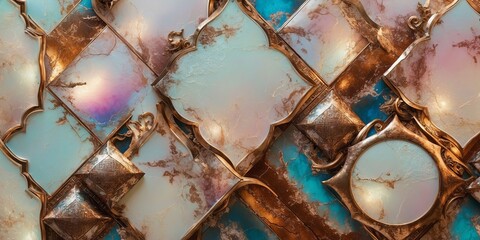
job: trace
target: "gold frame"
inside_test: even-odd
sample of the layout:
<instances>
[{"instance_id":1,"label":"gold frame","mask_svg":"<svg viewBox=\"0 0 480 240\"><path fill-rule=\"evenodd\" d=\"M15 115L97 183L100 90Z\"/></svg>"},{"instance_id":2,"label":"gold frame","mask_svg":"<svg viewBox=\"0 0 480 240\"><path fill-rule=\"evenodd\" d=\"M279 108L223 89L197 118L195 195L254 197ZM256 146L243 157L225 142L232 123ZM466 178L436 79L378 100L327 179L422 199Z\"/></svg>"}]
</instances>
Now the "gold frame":
<instances>
[{"instance_id":1,"label":"gold frame","mask_svg":"<svg viewBox=\"0 0 480 240\"><path fill-rule=\"evenodd\" d=\"M346 157L345 164L339 172L332 178L323 182L334 190L352 215L352 218L360 222L367 227L369 233L375 240L380 238L375 232L381 233L385 237L389 239L405 239L410 237L415 233L414 239L418 239L426 232L426 228L430 226L443 214L453 201L465 195L467 186L472 179L463 179L449 163L450 160L457 164L462 164L459 159L444 148L435 144L420 136L410 130L402 124L399 117L395 114L382 130L373 136L362 140L363 136L359 135L355 144L348 149L348 153ZM434 204L427 213L413 223L393 225L382 223L371 218L358 206L354 200L350 181L354 166L359 157L368 149L372 146L391 139L402 140L416 144L426 150L436 163L438 168L440 179L439 193ZM368 125L361 132L366 133L374 125Z\"/></svg>"}]
</instances>

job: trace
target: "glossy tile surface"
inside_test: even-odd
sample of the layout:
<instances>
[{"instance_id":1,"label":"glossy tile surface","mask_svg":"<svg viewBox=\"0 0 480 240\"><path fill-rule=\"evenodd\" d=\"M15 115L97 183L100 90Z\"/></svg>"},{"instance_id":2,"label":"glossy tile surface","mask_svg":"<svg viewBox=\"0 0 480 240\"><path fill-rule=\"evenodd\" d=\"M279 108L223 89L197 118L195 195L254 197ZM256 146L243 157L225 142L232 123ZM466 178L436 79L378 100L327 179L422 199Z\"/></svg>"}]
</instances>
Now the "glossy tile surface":
<instances>
[{"instance_id":1,"label":"glossy tile surface","mask_svg":"<svg viewBox=\"0 0 480 240\"><path fill-rule=\"evenodd\" d=\"M455 7L444 15L440 23L433 28L430 40L419 43L405 60L399 63L388 76L397 87L412 101L426 107L434 124L444 131L451 135L464 147L471 138L480 132L480 110L479 106L480 80L479 76L480 72L480 23L478 25L479 13L475 12L466 1L459 1Z\"/></svg>"},{"instance_id":2,"label":"glossy tile surface","mask_svg":"<svg viewBox=\"0 0 480 240\"><path fill-rule=\"evenodd\" d=\"M96 136L103 141L118 127L125 121L134 108L146 95L146 88L155 78L153 72L130 51L124 43L107 28L88 46L56 80L49 85L53 92L58 95L71 110L75 112Z\"/></svg>"},{"instance_id":3,"label":"glossy tile surface","mask_svg":"<svg viewBox=\"0 0 480 240\"><path fill-rule=\"evenodd\" d=\"M327 84L331 84L344 70L353 59L366 47L368 43L366 39L356 32L347 20L341 8L343 3L329 0L309 0L298 12L279 32L286 41L322 78Z\"/></svg>"},{"instance_id":4,"label":"glossy tile surface","mask_svg":"<svg viewBox=\"0 0 480 240\"><path fill-rule=\"evenodd\" d=\"M213 146L225 154L235 166L239 165L246 157L261 146L269 136L270 126L287 118L294 110L301 99L311 87L296 71L286 56L279 51L269 48L269 43L266 35L262 28L244 13L236 1L230 0L220 16L203 28L197 40L196 50L189 52L182 56L173 64L177 65L158 83L157 88L165 95L171 99L176 111L188 121L198 125L201 136L209 144Z\"/></svg>"},{"instance_id":5,"label":"glossy tile surface","mask_svg":"<svg viewBox=\"0 0 480 240\"><path fill-rule=\"evenodd\" d=\"M75 6L81 0L33 0L35 1L28 0L30 1L25 1L26 3L27 14L47 33L50 33Z\"/></svg>"},{"instance_id":6,"label":"glossy tile surface","mask_svg":"<svg viewBox=\"0 0 480 240\"><path fill-rule=\"evenodd\" d=\"M116 3L105 18L110 25L123 37L125 38L156 73L159 74L163 71L171 55L169 49L168 36L170 32L184 30L184 36L187 37L193 34L201 22L207 18L208 14L208 0L166 0L162 1L140 0L123 0Z\"/></svg>"},{"instance_id":7,"label":"glossy tile surface","mask_svg":"<svg viewBox=\"0 0 480 240\"><path fill-rule=\"evenodd\" d=\"M46 110L32 114L28 119L26 132L18 133L14 135L6 144L18 157L28 160L29 164L29 172L40 186L50 194L54 192L89 156L95 149L96 142L85 128L50 94L46 92L44 102Z\"/></svg>"},{"instance_id":8,"label":"glossy tile surface","mask_svg":"<svg viewBox=\"0 0 480 240\"><path fill-rule=\"evenodd\" d=\"M424 149L417 145L403 140L389 140L376 144L365 150L355 163L353 171L350 178L353 197L358 206L370 217L377 221L388 224L407 224L415 221L427 213L436 201L439 192L440 174L435 162L432 158Z\"/></svg>"},{"instance_id":9,"label":"glossy tile surface","mask_svg":"<svg viewBox=\"0 0 480 240\"><path fill-rule=\"evenodd\" d=\"M41 81L41 74L40 70L39 59L41 48L41 43L40 39L31 36L25 32L26 24L20 13L20 7L11 1L4 0L0 2L0 102L0 139L9 130L17 126L20 126L22 117L27 110L38 105L38 93ZM22 93L14 94L10 93L20 91Z\"/></svg>"},{"instance_id":10,"label":"glossy tile surface","mask_svg":"<svg viewBox=\"0 0 480 240\"><path fill-rule=\"evenodd\" d=\"M190 151L169 129L161 114L157 114L158 126L156 130L140 150L138 156L133 157L132 161L145 175L135 187L120 201L120 205L124 206L123 215L128 218L132 225L145 235L146 239L179 239L186 235L195 224L203 219L213 206L217 204L220 199L238 183L239 179L224 166L222 162L211 153L205 150L201 150L199 155L194 157Z\"/></svg>"},{"instance_id":11,"label":"glossy tile surface","mask_svg":"<svg viewBox=\"0 0 480 240\"><path fill-rule=\"evenodd\" d=\"M27 180L21 175L20 168L13 164L13 163L4 153L0 151L0 193L1 191L0 200L1 205L0 210L0 224L1 228L0 235L0 239L15 239L34 240L41 239L41 232L39 219L41 208L41 204L40 200L34 197L27 192Z\"/></svg>"},{"instance_id":12,"label":"glossy tile surface","mask_svg":"<svg viewBox=\"0 0 480 240\"><path fill-rule=\"evenodd\" d=\"M271 24L272 27L276 29L280 29L285 22L294 14L305 1L306 0L278 0L274 1L268 0L249 0L253 4L260 15Z\"/></svg>"}]
</instances>

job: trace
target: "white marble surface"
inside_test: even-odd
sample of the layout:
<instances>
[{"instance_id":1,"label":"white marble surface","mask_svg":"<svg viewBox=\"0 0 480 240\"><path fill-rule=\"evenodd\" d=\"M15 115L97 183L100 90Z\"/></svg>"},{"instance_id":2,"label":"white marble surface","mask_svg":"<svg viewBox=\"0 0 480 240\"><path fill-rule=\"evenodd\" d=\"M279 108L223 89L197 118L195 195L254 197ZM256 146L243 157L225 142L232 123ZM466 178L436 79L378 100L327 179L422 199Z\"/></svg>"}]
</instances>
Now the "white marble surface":
<instances>
[{"instance_id":1,"label":"white marble surface","mask_svg":"<svg viewBox=\"0 0 480 240\"><path fill-rule=\"evenodd\" d=\"M51 32L75 6L81 0L26 0L26 9L27 13L47 34Z\"/></svg>"},{"instance_id":2,"label":"white marble surface","mask_svg":"<svg viewBox=\"0 0 480 240\"><path fill-rule=\"evenodd\" d=\"M428 212L436 200L439 190L440 184L438 167L433 159L424 149L417 145L407 141L401 140L388 140L376 144L367 149L358 159L355 163L351 177L351 184L354 200L358 205L368 216L377 221L387 224L407 224L415 221Z\"/></svg>"},{"instance_id":3,"label":"white marble surface","mask_svg":"<svg viewBox=\"0 0 480 240\"><path fill-rule=\"evenodd\" d=\"M242 11L236 1L230 0L223 12L200 32L195 50L180 57L175 63L175 67L158 83L157 87L172 100L173 105L178 113L185 119L198 125L201 136L211 145L223 152L235 166L239 165L246 157L264 143L270 131L270 126L288 117L294 110L301 99L312 86L303 79L296 71L287 57L280 52L269 47L268 39L262 28Z\"/></svg>"}]
</instances>

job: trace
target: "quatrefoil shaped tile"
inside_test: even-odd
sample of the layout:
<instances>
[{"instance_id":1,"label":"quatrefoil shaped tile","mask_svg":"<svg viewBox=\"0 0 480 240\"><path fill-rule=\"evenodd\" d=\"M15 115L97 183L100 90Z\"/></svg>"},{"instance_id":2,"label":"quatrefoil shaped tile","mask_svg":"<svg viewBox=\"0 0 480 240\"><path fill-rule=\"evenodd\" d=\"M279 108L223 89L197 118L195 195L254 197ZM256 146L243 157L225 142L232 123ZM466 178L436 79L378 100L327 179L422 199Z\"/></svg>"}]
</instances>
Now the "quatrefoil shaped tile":
<instances>
[{"instance_id":1,"label":"quatrefoil shaped tile","mask_svg":"<svg viewBox=\"0 0 480 240\"><path fill-rule=\"evenodd\" d=\"M283 53L270 45L271 32L267 33L250 15L255 13L249 12L242 1L231 0L198 31L194 46L181 51L171 64L168 72L161 78L156 86L160 93L169 99L179 116L187 123L196 126L197 137L220 151L237 167L244 161L264 147L273 133L272 129L274 125L288 121L296 110L297 106L314 87L298 73L294 65ZM248 9L253 10L252 6L248 4Z\"/></svg>"}]
</instances>

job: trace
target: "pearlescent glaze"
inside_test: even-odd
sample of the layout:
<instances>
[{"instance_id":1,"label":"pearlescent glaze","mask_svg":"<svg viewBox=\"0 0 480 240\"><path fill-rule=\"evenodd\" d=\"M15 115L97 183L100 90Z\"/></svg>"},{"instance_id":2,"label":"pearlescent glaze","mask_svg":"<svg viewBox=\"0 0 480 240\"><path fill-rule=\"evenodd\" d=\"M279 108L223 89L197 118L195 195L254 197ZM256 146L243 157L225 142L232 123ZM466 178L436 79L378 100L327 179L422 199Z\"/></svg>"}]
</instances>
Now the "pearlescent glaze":
<instances>
[{"instance_id":1,"label":"pearlescent glaze","mask_svg":"<svg viewBox=\"0 0 480 240\"><path fill-rule=\"evenodd\" d=\"M27 13L46 33L50 33L69 13L75 6L81 0L27 0L26 3L26 9Z\"/></svg>"},{"instance_id":2,"label":"pearlescent glaze","mask_svg":"<svg viewBox=\"0 0 480 240\"><path fill-rule=\"evenodd\" d=\"M168 125L161 114L157 114L158 127L146 143L141 148L138 155L132 158L132 163L145 173L144 177L130 190L120 202L120 205L124 206L123 215L128 218L132 225L145 235L146 239L180 239L198 222L203 220L207 212L230 190L239 182L238 178L231 172L211 153L201 150L200 155L194 159L190 151L176 137L169 129Z\"/></svg>"},{"instance_id":3,"label":"pearlescent glaze","mask_svg":"<svg viewBox=\"0 0 480 240\"><path fill-rule=\"evenodd\" d=\"M187 120L198 124L201 136L211 145L223 152L235 166L239 165L246 157L264 143L270 131L270 126L288 117L294 110L301 99L311 87L296 71L288 58L279 51L269 48L268 38L262 28L242 11L237 2L230 0L219 16L202 29L198 37L196 50L189 52L181 57L174 63L175 67L161 80L157 86L162 92L172 100L173 105L178 113Z\"/></svg>"},{"instance_id":4,"label":"pearlescent glaze","mask_svg":"<svg viewBox=\"0 0 480 240\"><path fill-rule=\"evenodd\" d=\"M39 40L29 35L25 31L26 25L24 20L21 16L19 7L11 1L7 0L2 0L0 3L0 100L0 139L10 129L21 124L22 117L27 110L38 105L38 94L41 78L39 63L39 54L41 45Z\"/></svg>"},{"instance_id":5,"label":"pearlescent glaze","mask_svg":"<svg viewBox=\"0 0 480 240\"><path fill-rule=\"evenodd\" d=\"M456 139L462 146L466 146L470 139L480 132L480 26L479 21L480 15L472 9L466 1L459 1L452 10L448 11L441 19L441 23L434 27L431 36L431 40L425 41L416 46L405 60L399 63L388 76L392 81L406 96L410 100L427 108L433 123Z\"/></svg>"},{"instance_id":6,"label":"pearlescent glaze","mask_svg":"<svg viewBox=\"0 0 480 240\"><path fill-rule=\"evenodd\" d=\"M278 0L274 1L268 0L249 0L255 7L259 14L271 24L273 28L278 29L290 18L305 1L306 0Z\"/></svg>"},{"instance_id":7,"label":"pearlescent glaze","mask_svg":"<svg viewBox=\"0 0 480 240\"><path fill-rule=\"evenodd\" d=\"M289 44L322 78L327 84L331 84L344 70L366 46L369 43L360 34L355 31L347 21L339 6L340 3L335 3L330 0L311 0L302 7L280 31L280 34Z\"/></svg>"},{"instance_id":8,"label":"pearlescent glaze","mask_svg":"<svg viewBox=\"0 0 480 240\"><path fill-rule=\"evenodd\" d=\"M355 163L351 177L351 186L354 200L358 205L368 216L377 221L387 224L407 224L415 221L420 218L430 210L436 200L440 188L439 172L434 160L424 149L413 143L401 140L388 140L376 144L365 150Z\"/></svg>"},{"instance_id":9,"label":"pearlescent glaze","mask_svg":"<svg viewBox=\"0 0 480 240\"><path fill-rule=\"evenodd\" d=\"M168 50L168 34L172 31L179 31L184 29L184 36L187 37L193 34L200 23L208 17L209 0L164 0L160 1L144 0L122 0L115 4L111 11L111 19L107 20L110 25L122 36L129 42L154 71L159 74L163 71L171 55Z\"/></svg>"},{"instance_id":10,"label":"pearlescent glaze","mask_svg":"<svg viewBox=\"0 0 480 240\"><path fill-rule=\"evenodd\" d=\"M40 200L33 197L27 191L28 186L26 180L20 173L20 168L16 166L0 151L0 192L3 194L0 194L0 239L9 240L9 239L34 240L41 239L41 232L39 219L41 208Z\"/></svg>"},{"instance_id":11,"label":"pearlescent glaze","mask_svg":"<svg viewBox=\"0 0 480 240\"><path fill-rule=\"evenodd\" d=\"M61 106L62 105L47 92L44 101L44 111L35 113L28 118L26 132L18 133L11 138L6 144L16 155L29 161L29 172L35 181L49 193L53 193L95 150L95 145L89 132L71 115Z\"/></svg>"},{"instance_id":12,"label":"pearlescent glaze","mask_svg":"<svg viewBox=\"0 0 480 240\"><path fill-rule=\"evenodd\" d=\"M71 110L75 112L88 127L103 141L118 127L123 123L136 106L145 96L150 83L155 79L154 73L130 51L126 45L110 31L107 27L73 62L56 80L49 85L53 92L58 95Z\"/></svg>"}]
</instances>

